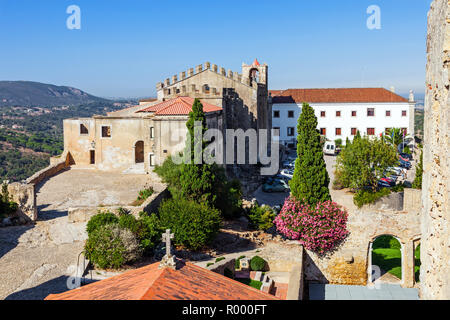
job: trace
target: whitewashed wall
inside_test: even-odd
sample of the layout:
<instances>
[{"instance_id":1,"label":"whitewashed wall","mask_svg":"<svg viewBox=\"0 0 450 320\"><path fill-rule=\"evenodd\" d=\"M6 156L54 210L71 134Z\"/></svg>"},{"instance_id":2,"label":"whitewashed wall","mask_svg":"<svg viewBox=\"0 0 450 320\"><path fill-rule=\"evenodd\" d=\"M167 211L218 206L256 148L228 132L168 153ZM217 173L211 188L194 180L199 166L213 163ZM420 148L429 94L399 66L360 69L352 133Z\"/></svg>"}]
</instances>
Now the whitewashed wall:
<instances>
[{"instance_id":1,"label":"whitewashed wall","mask_svg":"<svg viewBox=\"0 0 450 320\"><path fill-rule=\"evenodd\" d=\"M326 128L326 135L329 140L335 140L339 138L345 143L346 138L352 139L351 128L357 128L363 136L367 132L367 128L375 128L375 135L379 136L387 128L408 128L408 134L414 133L413 121L410 121L410 117L414 117L414 104L406 103L311 103L310 105L314 108L316 116L318 120L318 128ZM302 104L290 103L285 104L273 104L272 109L272 128L280 128L280 142L285 142L291 140L297 136L297 122L301 112ZM375 116L371 117L367 116L367 108L375 108ZM290 138L287 134L287 127L294 127L294 136ZM335 134L335 128L341 128L341 137ZM294 111L294 117L289 119L288 115L288 111ZM275 119L274 115L275 111L280 111L280 117ZM390 110L392 116L386 117L386 111ZM341 111L341 116L336 118L336 111ZM321 117L321 110L326 112L325 117ZM352 111L356 111L356 117L352 117ZM406 117L402 116L402 111L406 111Z\"/></svg>"}]
</instances>

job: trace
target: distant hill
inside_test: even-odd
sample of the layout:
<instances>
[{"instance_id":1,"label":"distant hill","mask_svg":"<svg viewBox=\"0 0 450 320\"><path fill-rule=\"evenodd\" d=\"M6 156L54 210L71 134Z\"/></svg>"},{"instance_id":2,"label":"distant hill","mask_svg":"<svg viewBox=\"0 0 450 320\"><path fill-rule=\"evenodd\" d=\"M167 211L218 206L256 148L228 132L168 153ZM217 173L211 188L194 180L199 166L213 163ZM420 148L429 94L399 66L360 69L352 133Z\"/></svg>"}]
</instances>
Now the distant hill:
<instances>
[{"instance_id":1,"label":"distant hill","mask_svg":"<svg viewBox=\"0 0 450 320\"><path fill-rule=\"evenodd\" d=\"M58 86L36 82L26 81L0 81L0 106L57 106L66 105L70 106L95 102L106 102L109 100L93 96L76 88L64 86Z\"/></svg>"}]
</instances>

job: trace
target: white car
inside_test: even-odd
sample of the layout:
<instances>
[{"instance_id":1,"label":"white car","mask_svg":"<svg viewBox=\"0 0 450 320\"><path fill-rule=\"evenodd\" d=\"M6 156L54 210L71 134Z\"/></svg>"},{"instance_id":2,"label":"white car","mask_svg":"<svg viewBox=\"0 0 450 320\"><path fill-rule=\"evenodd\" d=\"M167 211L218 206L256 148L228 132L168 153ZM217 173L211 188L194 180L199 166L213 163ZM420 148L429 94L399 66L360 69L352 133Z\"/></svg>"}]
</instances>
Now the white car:
<instances>
[{"instance_id":1,"label":"white car","mask_svg":"<svg viewBox=\"0 0 450 320\"><path fill-rule=\"evenodd\" d=\"M285 169L284 169L279 173L283 176L289 178L287 179L292 179L293 177L293 170Z\"/></svg>"}]
</instances>

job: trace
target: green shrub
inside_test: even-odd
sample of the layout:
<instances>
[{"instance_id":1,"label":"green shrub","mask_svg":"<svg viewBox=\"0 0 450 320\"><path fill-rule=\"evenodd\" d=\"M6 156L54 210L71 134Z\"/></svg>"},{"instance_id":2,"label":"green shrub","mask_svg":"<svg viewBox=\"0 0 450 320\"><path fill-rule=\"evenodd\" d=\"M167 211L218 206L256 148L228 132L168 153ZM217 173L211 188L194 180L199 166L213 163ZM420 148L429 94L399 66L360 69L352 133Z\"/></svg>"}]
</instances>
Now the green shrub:
<instances>
[{"instance_id":1,"label":"green shrub","mask_svg":"<svg viewBox=\"0 0 450 320\"><path fill-rule=\"evenodd\" d=\"M372 248L375 249L401 249L401 245L399 241L395 238L392 236L386 235L385 235L378 237L373 243Z\"/></svg>"},{"instance_id":2,"label":"green shrub","mask_svg":"<svg viewBox=\"0 0 450 320\"><path fill-rule=\"evenodd\" d=\"M335 144L337 148L340 148L342 145L342 139L339 138L335 140Z\"/></svg>"},{"instance_id":3,"label":"green shrub","mask_svg":"<svg viewBox=\"0 0 450 320\"><path fill-rule=\"evenodd\" d=\"M125 228L131 231L136 237L140 243L140 245L143 250L145 254L150 254L152 250L161 239L162 230L160 226L159 220L157 216L153 214L149 216L141 211L139 219L137 219L132 215L124 215L119 218L119 225L121 228Z\"/></svg>"},{"instance_id":4,"label":"green shrub","mask_svg":"<svg viewBox=\"0 0 450 320\"><path fill-rule=\"evenodd\" d=\"M17 203L12 201L12 199L9 194L8 189L8 185L5 181L2 185L2 187L0 195L0 218L5 217L7 217L15 213L18 209L18 205Z\"/></svg>"},{"instance_id":5,"label":"green shrub","mask_svg":"<svg viewBox=\"0 0 450 320\"><path fill-rule=\"evenodd\" d=\"M270 207L266 205L260 206L257 204L255 204L247 210L247 216L249 220L250 227L257 230L266 230L270 228L274 225L273 222L276 216L274 210Z\"/></svg>"},{"instance_id":6,"label":"green shrub","mask_svg":"<svg viewBox=\"0 0 450 320\"><path fill-rule=\"evenodd\" d=\"M154 192L153 188L151 187L140 191L139 190L139 195L137 199L139 201L144 201L150 197Z\"/></svg>"},{"instance_id":7,"label":"green shrub","mask_svg":"<svg viewBox=\"0 0 450 320\"><path fill-rule=\"evenodd\" d=\"M387 188L383 188L378 191L374 192L370 190L360 190L354 195L354 199L353 200L355 205L359 208L360 208L364 205L373 203L380 199L381 198L390 194L391 192L392 191Z\"/></svg>"},{"instance_id":8,"label":"green shrub","mask_svg":"<svg viewBox=\"0 0 450 320\"><path fill-rule=\"evenodd\" d=\"M217 257L215 261L216 263L222 261L226 259L225 257L219 257L218 259Z\"/></svg>"},{"instance_id":9,"label":"green shrub","mask_svg":"<svg viewBox=\"0 0 450 320\"><path fill-rule=\"evenodd\" d=\"M161 240L161 236L163 232L163 228L161 226L160 220L156 214L147 215L147 214L141 211L139 221L139 231L137 235L140 240L141 244L145 254L149 254L152 250Z\"/></svg>"},{"instance_id":10,"label":"green shrub","mask_svg":"<svg viewBox=\"0 0 450 320\"><path fill-rule=\"evenodd\" d=\"M214 263L210 262L209 264L208 262L206 266L208 267L212 265L214 265Z\"/></svg>"},{"instance_id":11,"label":"green shrub","mask_svg":"<svg viewBox=\"0 0 450 320\"><path fill-rule=\"evenodd\" d=\"M139 243L135 236L130 230L121 228L117 225L111 224L100 226L92 230L85 245L85 254L88 259L97 266L103 269L110 268L116 269L121 267L127 263L132 262L140 258L142 254L142 250L139 245Z\"/></svg>"},{"instance_id":12,"label":"green shrub","mask_svg":"<svg viewBox=\"0 0 450 320\"><path fill-rule=\"evenodd\" d=\"M262 271L264 270L266 265L266 261L262 258L258 256L254 256L250 261L250 267L252 271Z\"/></svg>"},{"instance_id":13,"label":"green shrub","mask_svg":"<svg viewBox=\"0 0 450 320\"><path fill-rule=\"evenodd\" d=\"M88 235L89 235L99 227L111 224L116 224L119 222L119 218L115 215L113 213L107 212L99 212L98 214L93 216L89 221L87 224L87 231Z\"/></svg>"},{"instance_id":14,"label":"green shrub","mask_svg":"<svg viewBox=\"0 0 450 320\"><path fill-rule=\"evenodd\" d=\"M117 213L119 217L121 216L130 214L130 211L121 207L117 209Z\"/></svg>"},{"instance_id":15,"label":"green shrub","mask_svg":"<svg viewBox=\"0 0 450 320\"><path fill-rule=\"evenodd\" d=\"M183 246L188 249L197 250L201 248L213 239L219 230L221 222L220 212L216 209L209 207L205 204L183 199L172 198L163 202L159 209L159 216L163 229L170 229L174 234L174 244Z\"/></svg>"}]
</instances>

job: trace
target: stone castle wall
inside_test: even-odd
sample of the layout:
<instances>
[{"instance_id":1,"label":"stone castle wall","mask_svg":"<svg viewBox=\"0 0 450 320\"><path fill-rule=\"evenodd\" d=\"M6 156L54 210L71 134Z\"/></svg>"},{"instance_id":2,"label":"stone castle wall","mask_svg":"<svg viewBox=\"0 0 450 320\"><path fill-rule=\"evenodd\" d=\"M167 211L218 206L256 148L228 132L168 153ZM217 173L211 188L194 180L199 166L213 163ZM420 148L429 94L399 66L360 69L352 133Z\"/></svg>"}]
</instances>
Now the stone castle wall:
<instances>
[{"instance_id":1,"label":"stone castle wall","mask_svg":"<svg viewBox=\"0 0 450 320\"><path fill-rule=\"evenodd\" d=\"M403 205L401 210L397 210L398 199L394 199L392 206L367 205L358 210L351 201L352 196L342 195L338 202L346 207L348 214L347 226L350 233L346 240L334 251L324 257L319 256L312 252L306 250L305 261L305 280L344 285L366 285L368 281L369 264L371 266L371 245L378 236L389 235L396 237L402 243L402 278L404 287L414 287L414 247L421 238L420 222L421 208L420 202L416 201L420 194L420 190L411 190L406 191L403 197Z\"/></svg>"},{"instance_id":2,"label":"stone castle wall","mask_svg":"<svg viewBox=\"0 0 450 320\"><path fill-rule=\"evenodd\" d=\"M449 126L450 122L449 93L449 85L450 81L448 69L450 61L450 0L434 0L428 16L427 59L427 67L426 84L427 88L425 101L424 150L423 158L424 166L422 204L423 202L422 221L422 229L423 239L421 247L421 260L422 264L420 274L421 286L420 295L422 299L450 299L450 221L449 188L450 183L449 174Z\"/></svg>"}]
</instances>

